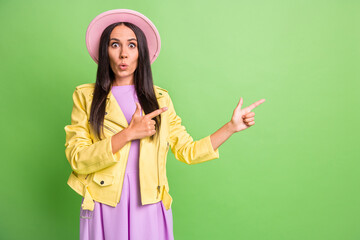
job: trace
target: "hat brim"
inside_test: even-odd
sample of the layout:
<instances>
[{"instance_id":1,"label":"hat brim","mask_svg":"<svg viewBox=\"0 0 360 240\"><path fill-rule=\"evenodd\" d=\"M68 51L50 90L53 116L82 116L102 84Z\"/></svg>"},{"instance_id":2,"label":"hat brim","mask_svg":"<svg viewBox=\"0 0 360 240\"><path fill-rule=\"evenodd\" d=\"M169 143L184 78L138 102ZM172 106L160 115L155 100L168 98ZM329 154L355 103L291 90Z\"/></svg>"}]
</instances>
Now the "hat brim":
<instances>
[{"instance_id":1,"label":"hat brim","mask_svg":"<svg viewBox=\"0 0 360 240\"><path fill-rule=\"evenodd\" d=\"M152 64L158 56L160 51L161 46L161 42L159 32L155 26L147 17L140 13L136 11L128 9L114 9L102 13L95 17L90 23L87 29L86 34L86 43L87 49L90 55L95 62L98 63L99 46L100 40L101 35L105 28L114 23L119 22L129 22L137 26L142 30L146 37L149 51L150 63Z\"/></svg>"}]
</instances>

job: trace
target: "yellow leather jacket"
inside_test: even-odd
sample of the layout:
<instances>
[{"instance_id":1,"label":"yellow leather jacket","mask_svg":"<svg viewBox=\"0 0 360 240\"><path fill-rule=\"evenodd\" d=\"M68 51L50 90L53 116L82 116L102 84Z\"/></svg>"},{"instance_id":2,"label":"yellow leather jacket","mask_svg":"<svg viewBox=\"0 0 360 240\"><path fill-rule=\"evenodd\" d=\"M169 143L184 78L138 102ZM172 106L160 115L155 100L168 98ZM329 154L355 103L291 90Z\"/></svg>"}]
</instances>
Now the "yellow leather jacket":
<instances>
[{"instance_id":1,"label":"yellow leather jacket","mask_svg":"<svg viewBox=\"0 0 360 240\"><path fill-rule=\"evenodd\" d=\"M107 97L106 113L104 119L104 129L105 139L99 140L89 126L90 110L95 83L90 83L77 86L73 94L73 105L71 117L71 125L65 126L66 137L65 154L72 169L70 176L67 182L71 188L84 197L82 208L86 210L94 210L94 200L115 207L120 200L127 161L131 142L129 142L116 153L112 154L111 136L129 126L115 98L110 91ZM210 140L210 135L196 141L190 136L181 124L181 119L176 113L172 102L167 90L154 85L155 92L160 108L167 106L168 110L161 114L160 134L152 141L147 137L140 139L139 168L141 201L143 205L162 201L166 209L171 208L172 198L169 193L169 188L166 173L166 162L169 145L176 159L188 164L195 164L214 159L219 157L218 149L214 150ZM141 114L145 115L143 109Z\"/></svg>"}]
</instances>

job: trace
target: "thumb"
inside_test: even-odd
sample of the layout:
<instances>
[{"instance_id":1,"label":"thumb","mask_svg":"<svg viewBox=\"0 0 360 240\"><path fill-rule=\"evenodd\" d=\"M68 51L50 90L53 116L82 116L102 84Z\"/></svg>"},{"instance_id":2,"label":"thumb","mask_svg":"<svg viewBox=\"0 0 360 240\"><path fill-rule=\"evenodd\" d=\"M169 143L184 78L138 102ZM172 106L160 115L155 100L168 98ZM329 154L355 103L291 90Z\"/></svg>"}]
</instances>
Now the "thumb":
<instances>
[{"instance_id":1,"label":"thumb","mask_svg":"<svg viewBox=\"0 0 360 240\"><path fill-rule=\"evenodd\" d=\"M243 102L243 98L241 97L238 104L236 108L237 108L241 109Z\"/></svg>"},{"instance_id":2,"label":"thumb","mask_svg":"<svg viewBox=\"0 0 360 240\"><path fill-rule=\"evenodd\" d=\"M136 103L136 109L134 114L136 115L140 115L141 111L141 106L137 101Z\"/></svg>"}]
</instances>

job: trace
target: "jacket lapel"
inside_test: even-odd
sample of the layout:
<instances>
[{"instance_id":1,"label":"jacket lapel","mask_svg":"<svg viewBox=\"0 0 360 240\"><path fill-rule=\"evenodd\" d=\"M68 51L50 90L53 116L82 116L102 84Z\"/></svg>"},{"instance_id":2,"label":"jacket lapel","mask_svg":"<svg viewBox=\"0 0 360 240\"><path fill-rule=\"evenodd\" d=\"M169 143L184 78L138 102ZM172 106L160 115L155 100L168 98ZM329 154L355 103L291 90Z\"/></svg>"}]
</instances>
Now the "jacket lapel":
<instances>
[{"instance_id":1,"label":"jacket lapel","mask_svg":"<svg viewBox=\"0 0 360 240\"><path fill-rule=\"evenodd\" d=\"M112 93L111 89L107 97L107 103L105 112L105 119L106 119L114 123L119 125L124 128L128 127L128 123L121 108L117 102L117 101ZM158 101L162 98L163 98L163 95L159 94L155 86L154 88L156 97ZM144 110L142 108L142 116L146 115L145 114Z\"/></svg>"},{"instance_id":2,"label":"jacket lapel","mask_svg":"<svg viewBox=\"0 0 360 240\"><path fill-rule=\"evenodd\" d=\"M107 103L105 111L105 119L115 123L119 125L124 128L128 127L128 124L123 112L120 107L116 100L111 91L110 91L107 97Z\"/></svg>"}]
</instances>

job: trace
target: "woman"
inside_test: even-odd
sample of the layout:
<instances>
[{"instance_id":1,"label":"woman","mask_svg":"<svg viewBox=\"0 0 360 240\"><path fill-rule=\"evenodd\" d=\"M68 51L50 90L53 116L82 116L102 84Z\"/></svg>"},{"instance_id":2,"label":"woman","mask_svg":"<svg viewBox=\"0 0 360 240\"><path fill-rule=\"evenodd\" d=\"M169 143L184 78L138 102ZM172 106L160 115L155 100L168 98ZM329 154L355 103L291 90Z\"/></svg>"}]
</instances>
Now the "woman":
<instances>
[{"instance_id":1,"label":"woman","mask_svg":"<svg viewBox=\"0 0 360 240\"><path fill-rule=\"evenodd\" d=\"M266 100L257 101L247 108L241 109L242 97L235 109L231 120L213 134L196 141L190 136L181 124L181 119L176 113L171 99L167 90L154 85L150 65L158 56L160 49L160 39L157 29L149 19L136 11L124 9L116 9L99 14L89 25L86 36L87 47L91 56L98 65L96 83L84 84L76 87L73 96L74 103L71 118L71 125L65 126L66 135L65 152L72 169L68 184L79 194L83 196L80 218L80 239L173 239L173 227L171 206L172 200L166 174L166 156L170 147L176 159L188 164L195 164L219 158L218 147L234 133L254 125L254 114L251 110Z\"/></svg>"}]
</instances>

